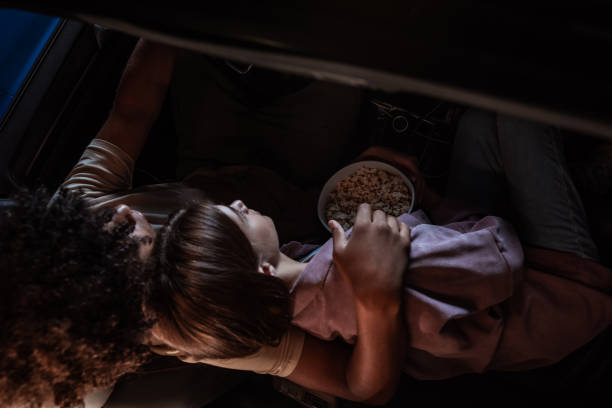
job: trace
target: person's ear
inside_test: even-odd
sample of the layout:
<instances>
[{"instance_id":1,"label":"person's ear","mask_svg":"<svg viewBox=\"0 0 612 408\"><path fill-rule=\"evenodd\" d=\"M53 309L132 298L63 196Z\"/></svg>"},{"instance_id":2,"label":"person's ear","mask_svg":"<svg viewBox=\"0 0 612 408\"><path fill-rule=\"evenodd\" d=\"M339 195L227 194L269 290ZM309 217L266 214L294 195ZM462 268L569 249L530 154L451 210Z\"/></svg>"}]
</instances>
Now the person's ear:
<instances>
[{"instance_id":1,"label":"person's ear","mask_svg":"<svg viewBox=\"0 0 612 408\"><path fill-rule=\"evenodd\" d=\"M275 267L271 264L265 261L260 264L258 268L258 272L267 275L275 276L276 272L276 271Z\"/></svg>"}]
</instances>

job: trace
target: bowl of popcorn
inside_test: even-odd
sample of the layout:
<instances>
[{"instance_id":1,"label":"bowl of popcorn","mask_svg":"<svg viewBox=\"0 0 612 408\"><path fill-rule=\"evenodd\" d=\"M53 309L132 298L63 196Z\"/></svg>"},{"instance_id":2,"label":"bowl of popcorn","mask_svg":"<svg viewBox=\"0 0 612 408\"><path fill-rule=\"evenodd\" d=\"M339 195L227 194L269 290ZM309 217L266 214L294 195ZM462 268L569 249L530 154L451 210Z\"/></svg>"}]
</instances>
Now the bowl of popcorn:
<instances>
[{"instance_id":1,"label":"bowl of popcorn","mask_svg":"<svg viewBox=\"0 0 612 408\"><path fill-rule=\"evenodd\" d=\"M330 230L327 224L329 220L336 220L346 230L352 227L359 205L364 202L370 204L372 211L379 210L396 217L402 214L411 212L414 206L415 188L409 178L396 168L386 163L378 161L359 161L351 164L337 171L325 184L319 196L318 205L318 217L326 229Z\"/></svg>"}]
</instances>

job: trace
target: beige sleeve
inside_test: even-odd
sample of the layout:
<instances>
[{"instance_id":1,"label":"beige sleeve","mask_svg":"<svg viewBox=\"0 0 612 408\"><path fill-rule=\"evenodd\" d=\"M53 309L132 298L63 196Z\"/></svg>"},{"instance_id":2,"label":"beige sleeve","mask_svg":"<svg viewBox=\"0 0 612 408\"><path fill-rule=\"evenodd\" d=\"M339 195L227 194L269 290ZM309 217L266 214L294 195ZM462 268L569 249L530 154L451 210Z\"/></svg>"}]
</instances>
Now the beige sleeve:
<instances>
[{"instance_id":1,"label":"beige sleeve","mask_svg":"<svg viewBox=\"0 0 612 408\"><path fill-rule=\"evenodd\" d=\"M72 191L80 191L82 197L89 201L92 205L107 199L114 194L130 190L132 186L132 176L134 163L130 156L114 144L104 140L94 138L84 152L78 162L71 171L62 186Z\"/></svg>"},{"instance_id":2,"label":"beige sleeve","mask_svg":"<svg viewBox=\"0 0 612 408\"><path fill-rule=\"evenodd\" d=\"M246 357L229 359L205 359L194 356L190 356L182 355L180 351L172 349L162 345L156 345L151 347L152 351L159 354L168 355L174 355L183 361L189 363L202 363L231 369L251 371L262 374L268 374L283 377L289 376L295 369L298 363L302 353L304 343L305 333L300 329L291 327L281 339L280 345L273 347L264 347L254 354Z\"/></svg>"}]
</instances>

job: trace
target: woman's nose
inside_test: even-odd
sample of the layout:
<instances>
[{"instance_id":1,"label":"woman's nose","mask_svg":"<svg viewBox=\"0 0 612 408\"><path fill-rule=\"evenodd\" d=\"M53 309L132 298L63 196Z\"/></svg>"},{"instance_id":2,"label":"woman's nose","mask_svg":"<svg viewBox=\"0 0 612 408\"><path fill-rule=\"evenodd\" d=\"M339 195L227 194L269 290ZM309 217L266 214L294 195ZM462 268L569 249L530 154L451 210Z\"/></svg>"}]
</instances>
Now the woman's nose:
<instances>
[{"instance_id":1,"label":"woman's nose","mask_svg":"<svg viewBox=\"0 0 612 408\"><path fill-rule=\"evenodd\" d=\"M235 200L230 206L234 208L236 210L242 213L246 213L248 212L248 208L243 201L239 200Z\"/></svg>"}]
</instances>

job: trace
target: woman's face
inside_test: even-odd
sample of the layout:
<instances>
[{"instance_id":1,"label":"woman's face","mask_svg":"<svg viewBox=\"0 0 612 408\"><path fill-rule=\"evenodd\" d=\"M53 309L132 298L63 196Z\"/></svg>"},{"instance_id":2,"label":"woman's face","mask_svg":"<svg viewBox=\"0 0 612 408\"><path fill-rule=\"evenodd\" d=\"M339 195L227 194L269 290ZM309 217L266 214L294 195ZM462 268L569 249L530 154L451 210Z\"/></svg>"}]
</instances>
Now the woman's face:
<instances>
[{"instance_id":1,"label":"woman's face","mask_svg":"<svg viewBox=\"0 0 612 408\"><path fill-rule=\"evenodd\" d=\"M240 200L236 200L228 206L218 205L217 207L238 225L252 245L254 250L261 258L261 262L267 262L277 267L280 256L278 235L274 223L270 217L263 215L257 211L250 209Z\"/></svg>"}]
</instances>

